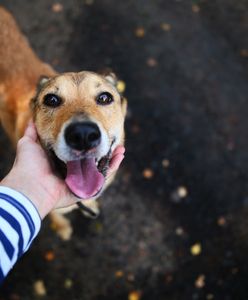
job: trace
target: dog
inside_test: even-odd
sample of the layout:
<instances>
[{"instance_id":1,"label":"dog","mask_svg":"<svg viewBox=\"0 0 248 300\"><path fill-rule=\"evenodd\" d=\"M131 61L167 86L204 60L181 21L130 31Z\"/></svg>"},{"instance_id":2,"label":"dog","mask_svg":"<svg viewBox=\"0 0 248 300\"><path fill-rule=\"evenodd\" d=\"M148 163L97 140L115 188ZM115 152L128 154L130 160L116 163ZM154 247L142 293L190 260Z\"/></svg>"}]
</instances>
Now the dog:
<instances>
[{"instance_id":1,"label":"dog","mask_svg":"<svg viewBox=\"0 0 248 300\"><path fill-rule=\"evenodd\" d=\"M0 122L14 146L23 134L28 122L32 118L36 126L40 142L43 147L48 154L58 176L62 177L75 200L84 210L86 214L98 215L98 206L96 200L112 181L115 173L108 176L109 162L116 146L124 144L124 123L127 107L127 102L116 89L117 79L113 73L103 75L87 71L58 74L53 68L39 59L31 48L27 40L21 32L11 14L1 6L0 8ZM52 219L59 235L65 240L70 238L72 230L68 220L61 215L69 210L62 210L52 213Z\"/></svg>"}]
</instances>

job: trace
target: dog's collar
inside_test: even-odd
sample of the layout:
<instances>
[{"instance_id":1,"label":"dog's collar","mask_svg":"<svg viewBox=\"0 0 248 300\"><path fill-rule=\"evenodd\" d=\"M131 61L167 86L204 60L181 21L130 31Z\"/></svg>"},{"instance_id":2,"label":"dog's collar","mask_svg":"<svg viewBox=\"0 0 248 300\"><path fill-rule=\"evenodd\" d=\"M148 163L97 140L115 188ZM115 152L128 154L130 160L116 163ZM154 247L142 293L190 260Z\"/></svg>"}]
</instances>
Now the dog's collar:
<instances>
[{"instance_id":1,"label":"dog's collar","mask_svg":"<svg viewBox=\"0 0 248 300\"><path fill-rule=\"evenodd\" d=\"M81 211L85 212L90 215L90 217L94 219L98 217L98 213L97 215L93 210L86 206L87 205L82 204L82 202L78 202L76 203Z\"/></svg>"}]
</instances>

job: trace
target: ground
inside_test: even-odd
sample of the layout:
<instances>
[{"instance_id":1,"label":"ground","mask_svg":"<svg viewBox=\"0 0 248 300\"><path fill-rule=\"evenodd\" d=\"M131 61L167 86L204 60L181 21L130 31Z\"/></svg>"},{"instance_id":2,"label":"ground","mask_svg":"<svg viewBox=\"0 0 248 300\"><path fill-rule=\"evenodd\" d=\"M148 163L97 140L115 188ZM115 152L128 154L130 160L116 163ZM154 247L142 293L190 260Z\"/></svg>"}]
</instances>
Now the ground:
<instances>
[{"instance_id":1,"label":"ground","mask_svg":"<svg viewBox=\"0 0 248 300\"><path fill-rule=\"evenodd\" d=\"M101 217L93 221L86 219L77 210L68 215L74 226L74 234L69 242L62 241L51 228L49 218L45 222L40 234L29 251L11 272L1 289L1 300L35 299L54 300L68 299L75 300L162 300L201 299L240 300L248 298L248 229L248 153L247 149L248 107L247 99L248 91L248 0L218 0L187 0L121 1L107 0L37 1L1 0L0 2L12 12L32 46L41 58L54 66L58 71L97 70L107 67L111 67L127 85L125 93L129 102L129 109L126 125L126 157L115 182L101 198ZM5 175L13 160L13 152L2 130L0 136L0 178ZM37 281L44 285L43 290L37 287Z\"/></svg>"}]
</instances>

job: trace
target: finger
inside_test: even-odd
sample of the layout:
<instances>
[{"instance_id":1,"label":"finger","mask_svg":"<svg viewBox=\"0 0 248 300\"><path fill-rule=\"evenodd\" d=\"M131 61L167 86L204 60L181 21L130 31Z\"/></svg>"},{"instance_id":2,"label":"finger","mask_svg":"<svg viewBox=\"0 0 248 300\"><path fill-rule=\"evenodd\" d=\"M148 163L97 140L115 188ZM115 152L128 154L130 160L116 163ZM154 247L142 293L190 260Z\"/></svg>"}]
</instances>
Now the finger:
<instances>
[{"instance_id":1,"label":"finger","mask_svg":"<svg viewBox=\"0 0 248 300\"><path fill-rule=\"evenodd\" d=\"M78 198L71 193L65 185L64 186L60 188L62 189L60 190L61 196L59 197L59 201L56 203L55 208L65 208L75 204L78 200Z\"/></svg>"},{"instance_id":2,"label":"finger","mask_svg":"<svg viewBox=\"0 0 248 300\"><path fill-rule=\"evenodd\" d=\"M32 120L30 120L25 131L24 136L24 137L28 137L29 138L33 141L35 141L33 142L37 141L37 132L34 124Z\"/></svg>"},{"instance_id":3,"label":"finger","mask_svg":"<svg viewBox=\"0 0 248 300\"><path fill-rule=\"evenodd\" d=\"M124 154L125 152L125 147L121 145L118 145L114 150L112 154L112 156L115 156L117 154Z\"/></svg>"},{"instance_id":4,"label":"finger","mask_svg":"<svg viewBox=\"0 0 248 300\"><path fill-rule=\"evenodd\" d=\"M110 162L108 173L108 175L110 175L114 172L117 171L120 165L124 158L124 155L122 154L118 154L114 156L113 156Z\"/></svg>"}]
</instances>

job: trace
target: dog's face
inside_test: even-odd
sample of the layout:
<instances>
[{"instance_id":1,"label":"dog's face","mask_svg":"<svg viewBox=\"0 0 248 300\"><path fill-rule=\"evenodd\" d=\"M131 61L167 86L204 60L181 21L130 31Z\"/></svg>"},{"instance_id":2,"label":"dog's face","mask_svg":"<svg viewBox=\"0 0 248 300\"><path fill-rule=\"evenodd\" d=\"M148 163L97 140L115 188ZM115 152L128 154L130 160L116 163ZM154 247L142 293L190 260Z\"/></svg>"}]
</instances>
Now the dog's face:
<instances>
[{"instance_id":1,"label":"dog's face","mask_svg":"<svg viewBox=\"0 0 248 300\"><path fill-rule=\"evenodd\" d=\"M65 180L71 192L81 199L86 199L96 197L104 188L106 184L106 175L108 167L108 163L112 152L117 145L123 144L124 134L124 122L126 111L126 101L122 99L114 85L114 78L110 76L103 76L90 72L82 72L78 73L66 73L43 81L37 94L32 104L35 122L42 145L48 150L52 152L55 156L66 168Z\"/></svg>"}]
</instances>

